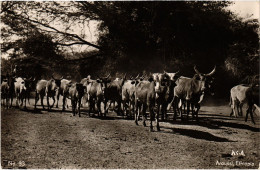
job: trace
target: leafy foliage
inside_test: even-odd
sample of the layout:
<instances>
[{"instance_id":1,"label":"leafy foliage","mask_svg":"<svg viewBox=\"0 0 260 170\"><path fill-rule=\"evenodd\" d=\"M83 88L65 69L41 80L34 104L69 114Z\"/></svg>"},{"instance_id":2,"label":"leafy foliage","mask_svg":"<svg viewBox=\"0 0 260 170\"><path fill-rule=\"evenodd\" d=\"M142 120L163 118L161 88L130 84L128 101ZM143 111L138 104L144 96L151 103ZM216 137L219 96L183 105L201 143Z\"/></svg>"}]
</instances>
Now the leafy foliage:
<instances>
[{"instance_id":1,"label":"leafy foliage","mask_svg":"<svg viewBox=\"0 0 260 170\"><path fill-rule=\"evenodd\" d=\"M4 40L2 51L14 49L15 57L21 55L21 51L28 57L33 59L32 63L37 62L44 68L48 64L51 70L66 74L75 73L79 77L84 77L88 74L101 74L126 72L134 74L142 72L160 72L164 70L171 72L180 70L182 75L190 76L194 73L193 66L197 65L201 72L207 72L217 65L217 76L222 77L217 83L221 84L223 80L223 75L227 75L224 79L233 84L246 77L255 75L259 73L259 24L257 20L246 20L238 17L226 8L233 2L227 1L156 1L99 1L43 2L25 2L8 1L2 2L1 19L5 25L2 29L2 36ZM86 41L85 26L78 35L72 27L78 24L83 25L93 20L98 21L98 40L96 45ZM86 52L69 55L60 51L76 45L89 45L99 50L91 53ZM10 35L16 35L17 39L10 38ZM231 82L230 77L237 81ZM68 60L63 60L62 54ZM59 27L57 23L62 23Z\"/></svg>"}]
</instances>

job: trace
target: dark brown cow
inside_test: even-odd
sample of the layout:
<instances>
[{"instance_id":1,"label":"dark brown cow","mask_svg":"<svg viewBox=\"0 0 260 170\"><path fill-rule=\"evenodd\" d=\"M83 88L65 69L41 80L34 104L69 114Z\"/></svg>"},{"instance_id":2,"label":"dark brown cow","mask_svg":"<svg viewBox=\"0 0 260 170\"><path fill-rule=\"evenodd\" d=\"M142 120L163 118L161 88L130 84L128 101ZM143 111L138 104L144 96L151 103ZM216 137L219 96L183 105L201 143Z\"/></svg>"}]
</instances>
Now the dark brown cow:
<instances>
[{"instance_id":1,"label":"dark brown cow","mask_svg":"<svg viewBox=\"0 0 260 170\"><path fill-rule=\"evenodd\" d=\"M12 75L7 75L7 83L9 87L8 93L7 98L8 96L8 102L10 98L11 102L10 100L10 106L9 106L11 109L13 101L13 97L15 93L15 87L14 83L16 82L16 77L11 74Z\"/></svg>"},{"instance_id":2,"label":"dark brown cow","mask_svg":"<svg viewBox=\"0 0 260 170\"><path fill-rule=\"evenodd\" d=\"M190 111L190 104L192 108L192 115L196 114L197 121L198 119L198 112L200 108L200 103L202 102L204 95L205 91L210 91L213 80L212 76L215 72L216 70L216 66L210 73L206 74L200 73L196 68L194 65L194 69L197 74L195 74L193 78L181 77L176 81L176 86L174 89L174 119L176 119L177 114L178 104L180 100L187 105L187 119ZM194 111L194 106L198 110ZM182 110L181 113L181 118L183 118L182 115Z\"/></svg>"},{"instance_id":3,"label":"dark brown cow","mask_svg":"<svg viewBox=\"0 0 260 170\"><path fill-rule=\"evenodd\" d=\"M143 125L146 126L146 122L145 124L146 118L146 109L148 108L150 112L150 131L153 131L153 127L152 122L154 118L155 96L156 98L155 87L155 83L153 79L154 78L149 78L149 80L147 82L146 80L138 82L138 81L136 82L135 95L135 107L136 111L135 116L135 122L138 126L138 118L142 107L143 123ZM156 119L156 126L158 131L160 130L159 123L159 113L157 112L155 117Z\"/></svg>"},{"instance_id":4,"label":"dark brown cow","mask_svg":"<svg viewBox=\"0 0 260 170\"><path fill-rule=\"evenodd\" d=\"M28 104L30 104L30 99L31 95L30 95L33 90L35 90L36 83L35 82L36 79L31 77L28 79L29 78L24 78L25 84L25 85L27 88L25 92L25 101L27 98Z\"/></svg>"},{"instance_id":5,"label":"dark brown cow","mask_svg":"<svg viewBox=\"0 0 260 170\"><path fill-rule=\"evenodd\" d=\"M78 112L80 118L81 114L80 116L81 111L80 113L81 100L84 94L84 89L86 88L82 85L84 84L78 83L76 83L72 85L69 89L69 95L71 99L72 108L73 116L75 116L77 105L78 107Z\"/></svg>"},{"instance_id":6,"label":"dark brown cow","mask_svg":"<svg viewBox=\"0 0 260 170\"><path fill-rule=\"evenodd\" d=\"M126 74L123 79L117 80L111 81L113 82L108 82L105 84L104 95L104 103L105 117L107 112L108 114L108 108L110 108L105 106L107 106L107 102L109 101L115 103L113 102L117 102L118 108L116 112L118 113L116 114L120 114L121 110L122 94L122 87L126 79ZM109 78L108 76L107 79Z\"/></svg>"},{"instance_id":7,"label":"dark brown cow","mask_svg":"<svg viewBox=\"0 0 260 170\"><path fill-rule=\"evenodd\" d=\"M7 109L8 107L8 94L9 90L8 79L3 79L1 85L1 99L3 103L3 107L4 105Z\"/></svg>"}]
</instances>

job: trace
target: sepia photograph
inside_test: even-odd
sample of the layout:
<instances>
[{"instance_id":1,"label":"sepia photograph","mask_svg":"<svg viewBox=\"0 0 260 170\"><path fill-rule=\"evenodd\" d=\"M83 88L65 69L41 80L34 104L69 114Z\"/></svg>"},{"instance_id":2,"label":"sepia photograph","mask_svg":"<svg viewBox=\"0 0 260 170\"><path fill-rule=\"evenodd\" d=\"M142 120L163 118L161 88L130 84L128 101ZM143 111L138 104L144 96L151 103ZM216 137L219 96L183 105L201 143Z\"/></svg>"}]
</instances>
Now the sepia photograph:
<instances>
[{"instance_id":1,"label":"sepia photograph","mask_svg":"<svg viewBox=\"0 0 260 170\"><path fill-rule=\"evenodd\" d=\"M260 12L260 1L183 1L68 1L0 1L1 49L1 160L1 169L260 169L260 104L259 100Z\"/></svg>"}]
</instances>

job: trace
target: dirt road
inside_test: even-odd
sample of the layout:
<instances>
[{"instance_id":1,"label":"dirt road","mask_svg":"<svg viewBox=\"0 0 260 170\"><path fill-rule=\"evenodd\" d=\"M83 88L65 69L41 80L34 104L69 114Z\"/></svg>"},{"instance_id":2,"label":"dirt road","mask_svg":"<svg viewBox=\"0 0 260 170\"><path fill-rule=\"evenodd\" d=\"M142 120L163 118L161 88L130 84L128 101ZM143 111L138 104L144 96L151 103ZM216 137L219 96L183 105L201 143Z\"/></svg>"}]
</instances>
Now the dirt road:
<instances>
[{"instance_id":1,"label":"dirt road","mask_svg":"<svg viewBox=\"0 0 260 170\"><path fill-rule=\"evenodd\" d=\"M201 108L200 116L200 121L196 122L191 120L182 122L179 119L175 122L161 122L161 132L149 132L149 128L141 125L136 126L133 120L126 120L117 116L113 113L109 113L107 119L88 117L87 113L83 111L82 118L77 116L73 117L71 112L60 112L61 108L53 110L52 112L42 111L34 112L31 105L28 112L17 109L1 109L1 159L2 168L113 168L216 168L220 169L225 168L259 168L259 131L260 123L259 118L256 118L256 126L250 120L244 123L244 118L229 118L230 108L227 106L205 106Z\"/></svg>"}]
</instances>

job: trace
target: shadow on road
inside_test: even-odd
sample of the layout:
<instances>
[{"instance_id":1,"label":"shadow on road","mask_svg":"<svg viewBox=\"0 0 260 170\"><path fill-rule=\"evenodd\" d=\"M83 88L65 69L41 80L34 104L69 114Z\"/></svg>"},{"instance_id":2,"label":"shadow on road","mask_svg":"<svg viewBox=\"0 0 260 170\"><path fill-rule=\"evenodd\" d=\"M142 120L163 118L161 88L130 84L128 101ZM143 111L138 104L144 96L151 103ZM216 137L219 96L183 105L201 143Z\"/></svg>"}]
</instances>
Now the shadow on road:
<instances>
[{"instance_id":1,"label":"shadow on road","mask_svg":"<svg viewBox=\"0 0 260 170\"><path fill-rule=\"evenodd\" d=\"M209 141L220 142L235 142L230 140L229 139L215 136L207 132L199 131L200 130L186 129L177 128L161 127L163 128L172 130L172 132L160 131L163 133L170 133L186 136L197 139L201 139Z\"/></svg>"},{"instance_id":2,"label":"shadow on road","mask_svg":"<svg viewBox=\"0 0 260 170\"><path fill-rule=\"evenodd\" d=\"M211 129L224 129L224 127L228 127L232 128L243 129L248 130L254 132L260 132L260 128L251 126L246 124L245 125L243 120L241 120L241 123L233 122L230 121L234 120L236 119L228 119L217 117L217 118L213 115L212 117L206 116L208 117L199 117L199 121L195 121L190 119L191 120L177 121L179 120L172 122L174 121L166 121L169 123L175 125L196 125L205 127ZM226 121L222 121L224 120L228 120L228 122Z\"/></svg>"}]
</instances>

